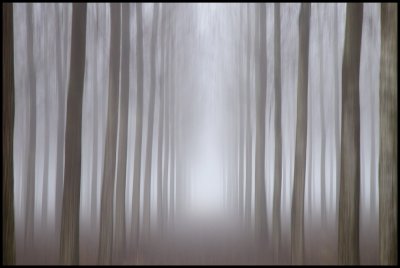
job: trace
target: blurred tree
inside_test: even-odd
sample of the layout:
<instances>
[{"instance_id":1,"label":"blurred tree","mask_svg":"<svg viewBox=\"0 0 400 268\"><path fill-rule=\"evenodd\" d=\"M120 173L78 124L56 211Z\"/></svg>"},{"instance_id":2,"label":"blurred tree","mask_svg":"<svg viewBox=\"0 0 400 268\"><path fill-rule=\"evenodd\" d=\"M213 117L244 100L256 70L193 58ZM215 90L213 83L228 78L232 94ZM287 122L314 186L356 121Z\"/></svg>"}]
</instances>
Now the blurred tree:
<instances>
[{"instance_id":1,"label":"blurred tree","mask_svg":"<svg viewBox=\"0 0 400 268\"><path fill-rule=\"evenodd\" d=\"M251 15L250 2L247 5L247 52L247 66L246 73L247 71L246 80L246 117L246 175L245 210L245 218L246 224L249 228L251 221L251 203L252 181L252 142L251 119L251 75L250 71L251 51L251 41L252 37L251 32Z\"/></svg>"},{"instance_id":2,"label":"blurred tree","mask_svg":"<svg viewBox=\"0 0 400 268\"><path fill-rule=\"evenodd\" d=\"M121 62L121 84L119 100L119 114L119 129L118 133L119 137L117 176L115 208L116 208L115 215L115 232L114 241L115 245L113 249L114 253L113 260L120 264L125 253L126 243L126 228L125 223L126 219L125 212L126 176L127 170L127 149L128 123L129 101L129 70L130 48L130 29L129 25L130 8L130 4L122 4L122 41Z\"/></svg>"},{"instance_id":3,"label":"blurred tree","mask_svg":"<svg viewBox=\"0 0 400 268\"><path fill-rule=\"evenodd\" d=\"M398 199L397 194L398 179L397 164L398 156L397 158L398 133L397 129L398 111L398 88L397 77L398 55L397 51L398 47L398 34L397 30L398 16L398 5L395 3L381 3L381 46L380 79L380 91L379 95L380 101L380 146L379 169L379 239L380 263L386 265L395 265L398 263L397 216L398 218L397 203Z\"/></svg>"},{"instance_id":4,"label":"blurred tree","mask_svg":"<svg viewBox=\"0 0 400 268\"><path fill-rule=\"evenodd\" d=\"M84 3L73 3L71 43L70 78L68 89L67 107L65 153L65 169L64 188L62 208L60 250L60 264L79 265L79 218L80 198L81 176L81 144L82 122L82 102L84 83L86 44L86 13L87 5Z\"/></svg>"},{"instance_id":5,"label":"blurred tree","mask_svg":"<svg viewBox=\"0 0 400 268\"><path fill-rule=\"evenodd\" d=\"M151 44L150 65L151 70L150 71L150 89L149 110L147 138L145 167L144 188L143 211L143 217L144 237L146 241L149 237L150 227L150 213L151 191L151 175L152 153L153 134L154 122L155 103L156 73L156 55L157 41L158 21L159 5L158 3L154 3Z\"/></svg>"},{"instance_id":6,"label":"blurred tree","mask_svg":"<svg viewBox=\"0 0 400 268\"><path fill-rule=\"evenodd\" d=\"M345 39L342 72L342 86L343 90L342 99L343 110L342 117L341 167L339 210L339 241L338 239L339 264L359 264L360 260L359 253L359 210L360 188L360 112L359 83L360 63L363 9L363 4L357 3L347 3L346 18Z\"/></svg>"},{"instance_id":7,"label":"blurred tree","mask_svg":"<svg viewBox=\"0 0 400 268\"><path fill-rule=\"evenodd\" d=\"M282 172L282 132L281 109L281 62L280 33L280 4L275 2L274 7L274 67L275 99L275 156L274 179L273 208L273 248L274 252L273 256L275 264L279 262L280 245L281 235L281 220L280 222L281 214L281 194Z\"/></svg>"},{"instance_id":8,"label":"blurred tree","mask_svg":"<svg viewBox=\"0 0 400 268\"><path fill-rule=\"evenodd\" d=\"M256 121L256 140L255 185L255 225L256 233L261 242L266 242L268 235L268 226L266 206L265 179L265 123L266 93L267 71L266 63L267 59L266 48L266 3L260 3L257 8L259 13L256 18L256 22L260 24L259 40L260 44L259 49L260 53L258 71L259 73L257 77L259 80L256 97L257 101L256 110L257 108Z\"/></svg>"},{"instance_id":9,"label":"blurred tree","mask_svg":"<svg viewBox=\"0 0 400 268\"><path fill-rule=\"evenodd\" d=\"M2 114L3 144L3 173L2 194L3 210L2 214L3 218L3 265L12 265L16 264L15 226L14 217L14 188L13 159L14 116L15 103L14 98L14 49L13 18L13 3L5 3L3 6L3 88L2 92L3 102Z\"/></svg>"},{"instance_id":10,"label":"blurred tree","mask_svg":"<svg viewBox=\"0 0 400 268\"><path fill-rule=\"evenodd\" d=\"M136 3L136 13L137 35L136 39L137 41L136 47L137 71L137 95L136 128L135 146L134 165L133 192L133 196L132 205L133 206L132 225L133 242L135 257L137 258L138 249L138 245L140 217L140 186L141 162L142 140L142 128L143 106L143 41L142 18L142 3Z\"/></svg>"},{"instance_id":11,"label":"blurred tree","mask_svg":"<svg viewBox=\"0 0 400 268\"><path fill-rule=\"evenodd\" d=\"M28 164L27 174L26 199L26 203L25 210L26 208L25 225L25 237L24 245L26 253L28 249L33 249L34 243L33 244L34 234L34 217L35 183L35 173L36 163L35 159L36 147L36 75L34 57L34 45L33 38L34 32L33 5L31 4L26 4L27 24L27 63L29 76L28 81L30 89L30 104L29 112L30 116L29 123L29 128L30 132L29 139Z\"/></svg>"},{"instance_id":12,"label":"blurred tree","mask_svg":"<svg viewBox=\"0 0 400 268\"><path fill-rule=\"evenodd\" d=\"M111 33L110 56L109 81L108 103L107 122L105 149L105 155L103 169L103 180L101 192L100 223L100 236L98 258L98 264L112 264L113 223L113 209L115 177L116 161L117 134L118 126L118 101L119 85L120 63L121 10L121 4L112 3L110 7L111 17Z\"/></svg>"},{"instance_id":13,"label":"blurred tree","mask_svg":"<svg viewBox=\"0 0 400 268\"><path fill-rule=\"evenodd\" d=\"M304 200L305 178L307 135L307 119L308 75L309 38L310 30L311 3L302 3L301 6L299 18L299 54L298 77L297 110L296 137L295 154L294 180L292 204L291 240L292 242L291 251L291 264L304 264Z\"/></svg>"}]
</instances>

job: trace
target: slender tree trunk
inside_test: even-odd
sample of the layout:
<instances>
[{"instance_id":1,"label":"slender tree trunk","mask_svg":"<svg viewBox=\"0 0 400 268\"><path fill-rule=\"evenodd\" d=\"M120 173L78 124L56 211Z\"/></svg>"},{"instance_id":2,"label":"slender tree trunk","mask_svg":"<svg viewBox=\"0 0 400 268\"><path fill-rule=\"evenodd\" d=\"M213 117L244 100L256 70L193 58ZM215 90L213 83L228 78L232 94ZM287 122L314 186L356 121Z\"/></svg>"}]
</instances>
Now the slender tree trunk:
<instances>
[{"instance_id":1,"label":"slender tree trunk","mask_svg":"<svg viewBox=\"0 0 400 268\"><path fill-rule=\"evenodd\" d=\"M307 135L307 112L308 82L308 66L309 44L311 5L310 3L302 3L301 6L299 18L299 54L298 77L297 108L296 140L295 151L295 163L293 193L292 204L291 241L291 260L292 264L303 264L304 260L304 200L305 178Z\"/></svg>"},{"instance_id":2,"label":"slender tree trunk","mask_svg":"<svg viewBox=\"0 0 400 268\"><path fill-rule=\"evenodd\" d=\"M163 149L164 127L164 95L165 87L164 83L165 61L165 12L166 6L162 4L161 11L161 42L160 46L161 54L160 78L159 87L159 123L158 130L159 128L158 139L158 143L157 178L157 212L158 230L162 230L162 221L165 211L163 210L164 206L165 198L163 191L164 186L163 177ZM164 166L165 164L165 157L164 159Z\"/></svg>"},{"instance_id":3,"label":"slender tree trunk","mask_svg":"<svg viewBox=\"0 0 400 268\"><path fill-rule=\"evenodd\" d=\"M341 121L340 123L341 118L340 113L340 93L341 89L339 83L339 60L338 51L339 47L338 36L338 4L335 4L334 17L334 69L335 97L335 139L336 151L335 149L336 157L336 203L335 201L336 206L335 211L337 221L338 223L339 199L340 175L340 145L341 147L340 141Z\"/></svg>"},{"instance_id":4,"label":"slender tree trunk","mask_svg":"<svg viewBox=\"0 0 400 268\"><path fill-rule=\"evenodd\" d=\"M65 154L65 173L61 225L61 235L60 258L61 264L79 265L79 217L81 170L81 145L82 111L82 102L84 82L85 64L86 22L86 4L73 4L71 43L71 51L70 78L68 91L67 106Z\"/></svg>"},{"instance_id":5,"label":"slender tree trunk","mask_svg":"<svg viewBox=\"0 0 400 268\"><path fill-rule=\"evenodd\" d=\"M165 67L165 82L164 86L165 94L165 105L164 109L165 113L165 142L164 159L163 182L163 211L164 215L163 220L163 228L165 228L167 224L167 219L169 214L168 211L168 202L169 198L168 194L170 194L168 190L169 165L170 161L170 115L169 117L170 111L170 96L169 98L170 92L170 72L171 72L170 68L171 56L170 58L171 52L171 36L172 35L168 34L166 40L167 38L166 45L166 62L164 63ZM168 25L170 25L170 19L168 19Z\"/></svg>"},{"instance_id":6,"label":"slender tree trunk","mask_svg":"<svg viewBox=\"0 0 400 268\"><path fill-rule=\"evenodd\" d=\"M137 259L138 246L140 215L140 186L141 162L142 140L142 129L143 107L143 42L142 19L142 4L137 2L136 7L136 12L137 34L136 40L137 40L136 50L137 64L137 96L136 127L135 148L134 165L133 198L132 232L133 234L134 251Z\"/></svg>"},{"instance_id":7,"label":"slender tree trunk","mask_svg":"<svg viewBox=\"0 0 400 268\"><path fill-rule=\"evenodd\" d=\"M13 183L14 179L13 164L13 148L14 126L14 111L15 107L14 90L14 46L13 41L14 37L13 32L13 3L3 4L3 86L2 95L3 99L2 104L3 120L2 124L3 134L3 175L2 184L3 188L2 192L3 210L2 214L3 218L3 265L12 265L16 264L15 226L14 215L14 187Z\"/></svg>"},{"instance_id":8,"label":"slender tree trunk","mask_svg":"<svg viewBox=\"0 0 400 268\"><path fill-rule=\"evenodd\" d=\"M171 70L169 74L170 76L169 84L170 82L170 92L169 96L170 100L170 107L169 105L170 113L171 142L170 155L170 175L169 173L170 181L170 211L169 213L171 226L173 225L175 212L175 90L174 85L175 87L174 74L175 73L174 66L174 47L175 39L173 35L173 30L174 31L173 27L170 27L171 31L171 47L170 45L171 52L169 66Z\"/></svg>"},{"instance_id":9,"label":"slender tree trunk","mask_svg":"<svg viewBox=\"0 0 400 268\"><path fill-rule=\"evenodd\" d=\"M125 223L126 219L125 214L125 203L126 179L127 145L127 141L129 102L129 67L130 49L129 18L130 14L129 9L129 4L122 4L122 32L121 75L121 86L119 99L120 111L119 141L117 175L116 193L115 230L115 243L113 259L118 263L122 261L125 253L126 243L126 237Z\"/></svg>"},{"instance_id":10,"label":"slender tree trunk","mask_svg":"<svg viewBox=\"0 0 400 268\"><path fill-rule=\"evenodd\" d=\"M241 222L243 219L243 205L244 195L243 191L244 187L244 132L244 103L243 105L244 96L243 92L245 89L244 81L244 77L243 73L245 73L243 56L244 52L244 31L243 14L244 12L241 4L240 13L240 51L239 55L240 59L240 72L239 77L240 81L239 83L240 87L239 88L239 121L239 179L238 183L239 183L238 187L239 191L239 215Z\"/></svg>"},{"instance_id":11,"label":"slender tree trunk","mask_svg":"<svg viewBox=\"0 0 400 268\"><path fill-rule=\"evenodd\" d=\"M251 222L251 203L252 181L252 146L251 115L251 98L250 94L251 90L250 69L251 47L251 29L250 4L247 4L247 23L248 27L247 30L248 34L247 43L247 64L246 87L247 85L246 94L246 183L245 206L245 218L247 226L250 226Z\"/></svg>"},{"instance_id":12,"label":"slender tree trunk","mask_svg":"<svg viewBox=\"0 0 400 268\"><path fill-rule=\"evenodd\" d=\"M27 177L26 200L25 233L24 238L25 254L34 247L34 211L35 189L35 173L36 163L35 159L36 145L36 75L34 57L34 46L33 37L34 31L33 8L33 4L26 4L27 8L27 57L30 91L30 115L29 126L30 132L29 141L28 164Z\"/></svg>"},{"instance_id":13,"label":"slender tree trunk","mask_svg":"<svg viewBox=\"0 0 400 268\"><path fill-rule=\"evenodd\" d=\"M149 114L148 123L148 128L147 137L145 170L144 187L144 203L143 208L144 218L143 222L144 232L144 236L145 240L149 238L150 232L150 217L151 187L151 175L152 153L153 134L154 122L155 98L156 76L156 68L155 64L156 56L157 34L158 27L158 18L159 4L154 2L153 23L152 30L150 64L151 71L150 86Z\"/></svg>"},{"instance_id":14,"label":"slender tree trunk","mask_svg":"<svg viewBox=\"0 0 400 268\"><path fill-rule=\"evenodd\" d=\"M281 194L282 172L282 132L281 109L281 71L280 32L280 4L275 2L274 7L274 32L275 36L274 37L275 44L274 45L274 70L275 79L274 77L275 85L275 159L275 166L274 170L275 174L274 178L273 209L273 236L274 262L279 263L280 244L281 234L281 224L280 220L281 214L280 207L281 209Z\"/></svg>"},{"instance_id":15,"label":"slender tree trunk","mask_svg":"<svg viewBox=\"0 0 400 268\"><path fill-rule=\"evenodd\" d=\"M98 106L98 104L101 100L99 91L100 85L98 81L99 77L98 78L98 73L96 70L95 81L95 86L94 99L95 97L93 108L93 141L93 168L91 200L91 218L92 226L96 226L97 220L97 194L98 172L98 151L99 125L100 115L99 117L100 112ZM96 28L95 39L98 45L99 41L100 43L99 36L99 22L100 18L98 8L96 8ZM98 58L96 58L96 63L98 69L99 67ZM96 52L98 46L96 44Z\"/></svg>"},{"instance_id":16,"label":"slender tree trunk","mask_svg":"<svg viewBox=\"0 0 400 268\"><path fill-rule=\"evenodd\" d=\"M398 6L395 3L387 4L382 3L381 7L381 52L380 91L379 95L380 99L380 146L379 169L379 232L380 240L379 244L380 258L380 263L386 265L395 265L398 263L397 220L398 215L397 204L398 197L397 194L398 179L397 162L398 159L397 154L397 139L398 132L397 128L398 110L398 103L397 99L398 95L397 68L398 64L397 59L398 34L397 29L398 18L397 11Z\"/></svg>"},{"instance_id":17,"label":"slender tree trunk","mask_svg":"<svg viewBox=\"0 0 400 268\"><path fill-rule=\"evenodd\" d=\"M322 228L326 225L327 220L326 209L326 203L325 182L326 178L325 177L325 158L326 134L325 125L324 96L323 98L324 87L323 78L324 80L323 52L323 29L320 29L319 33L320 37L319 44L319 66L320 76L319 80L320 84L319 88L320 92L319 97L320 95L321 127L321 194L321 206ZM323 21L319 20L319 28L323 27ZM322 14L319 15L322 16Z\"/></svg>"},{"instance_id":18,"label":"slender tree trunk","mask_svg":"<svg viewBox=\"0 0 400 268\"><path fill-rule=\"evenodd\" d=\"M121 4L111 4L111 33L110 56L109 90L108 99L107 126L106 135L103 181L101 193L100 227L100 234L98 262L100 264L112 264L113 223L113 208L116 161L116 156L118 120L118 104L119 82L120 52L120 24Z\"/></svg>"},{"instance_id":19,"label":"slender tree trunk","mask_svg":"<svg viewBox=\"0 0 400 268\"><path fill-rule=\"evenodd\" d=\"M260 27L260 55L258 72L259 86L257 90L257 103L256 107L257 111L256 132L256 151L255 184L255 223L256 233L259 237L260 242L265 243L268 236L268 227L266 207L265 173L265 115L266 93L267 72L266 63L267 59L266 50L266 4L264 3L259 4L259 15L256 17L259 19Z\"/></svg>"},{"instance_id":20,"label":"slender tree trunk","mask_svg":"<svg viewBox=\"0 0 400 268\"><path fill-rule=\"evenodd\" d=\"M65 134L65 118L66 114L65 107L65 95L66 87L64 82L65 80L66 74L63 74L62 69L62 54L66 52L61 50L61 44L62 32L61 17L58 13L57 20L57 28L58 34L56 39L57 61L56 71L57 71L58 99L57 139L57 151L56 174L56 220L55 233L58 238L59 234L62 207L62 195L64 172L64 156Z\"/></svg>"},{"instance_id":21,"label":"slender tree trunk","mask_svg":"<svg viewBox=\"0 0 400 268\"><path fill-rule=\"evenodd\" d=\"M360 57L363 13L363 4L347 3L346 19L345 40L342 70L342 86L343 90L342 99L343 106L342 121L341 165L340 197L339 202L339 238L338 242L339 252L339 264L360 264L359 249L359 209L360 187L360 120L359 87Z\"/></svg>"},{"instance_id":22,"label":"slender tree trunk","mask_svg":"<svg viewBox=\"0 0 400 268\"><path fill-rule=\"evenodd\" d=\"M375 222L376 210L376 189L375 185L376 179L376 152L375 139L376 141L375 127L376 123L374 108L375 96L371 90L371 105L369 111L370 109L371 115L370 113L371 119L371 154L370 175L370 189L371 193L370 202L370 211L373 222Z\"/></svg>"}]
</instances>

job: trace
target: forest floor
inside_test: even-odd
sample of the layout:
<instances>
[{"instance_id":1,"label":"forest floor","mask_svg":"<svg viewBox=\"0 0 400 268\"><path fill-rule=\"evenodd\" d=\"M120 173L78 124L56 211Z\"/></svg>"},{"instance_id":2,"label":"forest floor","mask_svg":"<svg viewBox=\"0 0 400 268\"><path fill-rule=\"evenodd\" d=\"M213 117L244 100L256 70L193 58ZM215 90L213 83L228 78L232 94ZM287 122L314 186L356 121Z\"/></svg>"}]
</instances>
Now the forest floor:
<instances>
[{"instance_id":1,"label":"forest floor","mask_svg":"<svg viewBox=\"0 0 400 268\"><path fill-rule=\"evenodd\" d=\"M261 265L278 264L287 265L291 264L290 239L289 232L282 231L279 263L274 263L271 244L268 238L266 245L262 246L256 242L258 238L234 221L227 221L207 222L195 220L191 222L178 221L181 223L175 225L173 230L166 231L163 235L159 234L151 236L147 242L141 242L138 254L131 251L123 258L119 260L113 260L113 264L132 265L241 265ZM336 227L330 226L323 230L317 225L305 225L304 258L304 265L337 265L337 234ZM17 264L50 265L58 264L58 247L42 242L36 245L35 254L31 251L29 255L21 254L23 242L18 244ZM360 256L361 264L378 264L377 255L377 234L369 233L360 237ZM97 258L98 240L91 240L88 232L82 231L80 242L80 265L87 265L97 264Z\"/></svg>"}]
</instances>

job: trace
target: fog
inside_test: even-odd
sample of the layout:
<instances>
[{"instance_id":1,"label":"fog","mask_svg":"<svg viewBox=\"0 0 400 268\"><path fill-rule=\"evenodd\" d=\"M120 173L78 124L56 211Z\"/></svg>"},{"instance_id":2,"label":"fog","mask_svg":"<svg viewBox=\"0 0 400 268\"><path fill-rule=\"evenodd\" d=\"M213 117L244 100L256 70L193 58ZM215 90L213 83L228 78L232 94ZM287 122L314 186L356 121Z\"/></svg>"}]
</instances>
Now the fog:
<instances>
[{"instance_id":1,"label":"fog","mask_svg":"<svg viewBox=\"0 0 400 268\"><path fill-rule=\"evenodd\" d=\"M81 109L69 103L72 77L78 66L71 66L75 42L81 42L85 48L81 119L81 132L70 132L81 140L79 165L73 165L80 173L80 187L71 189L79 197L78 242L74 247L79 253L77 264L291 264L292 213L295 171L299 81L299 55L300 3L266 4L265 21L260 23L260 4L248 3L161 3L86 4L86 38L73 41L73 4L29 4L13 4L15 103L13 155L16 264L60 264L64 199L67 162L68 132L69 109ZM305 165L304 205L304 264L338 264L338 222L340 173L340 135L342 126L342 87L347 5L343 3L313 4L309 19L308 81ZM379 101L381 45L381 5L367 2L363 7L359 79L359 168L359 244L360 264L379 264ZM264 176L257 179L257 152L259 147L257 134L265 141ZM276 150L280 150L281 163L280 194L274 197ZM34 158L29 157L32 110L36 121ZM261 222L267 233L259 232L259 191L264 195L265 218ZM280 149L276 133L276 92L280 92ZM280 74L275 73L276 44L280 46ZM274 221L274 198L278 200L279 232ZM276 41L276 10L280 12L280 40ZM266 106L258 108L260 97L259 90L264 90ZM33 198L28 200L29 180L33 183ZM34 111L30 104L33 89L36 100ZM265 122L259 123L258 109L264 114ZM101 249L102 231L108 244ZM27 225L32 226L32 238L27 237ZM34 174L30 174L29 161L34 161ZM135 170L139 166L139 181L135 182ZM139 206L137 231L135 205ZM265 40L261 40L263 24L265 23ZM30 204L33 221L28 221ZM278 231L279 237L278 245L273 237ZM112 26L114 10L117 24ZM263 42L266 50L265 60L262 51ZM137 19L139 6L142 18ZM35 78L33 87L31 76L32 72ZM32 43L28 42L31 30Z\"/></svg>"}]
</instances>

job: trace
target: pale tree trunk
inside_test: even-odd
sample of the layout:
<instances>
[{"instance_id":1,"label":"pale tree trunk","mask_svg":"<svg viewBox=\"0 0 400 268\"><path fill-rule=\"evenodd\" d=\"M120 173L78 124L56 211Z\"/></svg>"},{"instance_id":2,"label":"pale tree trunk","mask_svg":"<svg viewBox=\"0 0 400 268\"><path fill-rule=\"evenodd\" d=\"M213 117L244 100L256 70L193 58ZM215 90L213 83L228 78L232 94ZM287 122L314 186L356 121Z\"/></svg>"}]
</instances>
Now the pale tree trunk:
<instances>
[{"instance_id":1,"label":"pale tree trunk","mask_svg":"<svg viewBox=\"0 0 400 268\"><path fill-rule=\"evenodd\" d=\"M157 222L158 230L162 230L162 221L165 211L163 210L164 206L163 202L165 198L163 194L163 188L164 184L163 179L163 149L164 127L164 95L165 87L164 83L165 59L165 12L166 6L162 4L161 11L161 42L160 46L161 54L161 58L159 90L159 111L158 142L157 179ZM164 166L165 164L165 157L164 159Z\"/></svg>"},{"instance_id":2,"label":"pale tree trunk","mask_svg":"<svg viewBox=\"0 0 400 268\"><path fill-rule=\"evenodd\" d=\"M264 3L259 4L259 14L257 17L257 23L260 23L260 53L258 70L259 88L257 88L257 103L256 107L257 111L256 119L256 150L255 183L255 230L260 242L265 243L268 236L268 226L266 208L265 174L265 115L266 93L267 72L266 63L267 59L266 50L266 4Z\"/></svg>"},{"instance_id":3,"label":"pale tree trunk","mask_svg":"<svg viewBox=\"0 0 400 268\"><path fill-rule=\"evenodd\" d=\"M132 202L133 207L132 224L132 231L134 252L137 259L138 250L138 246L140 215L140 185L141 163L142 139L142 128L143 106L143 42L142 19L142 4L137 2L136 7L136 13L137 35L136 39L137 41L136 49L137 69L137 84L136 127L135 147L134 164L133 193L133 198Z\"/></svg>"},{"instance_id":4,"label":"pale tree trunk","mask_svg":"<svg viewBox=\"0 0 400 268\"><path fill-rule=\"evenodd\" d=\"M100 234L98 258L98 264L112 264L113 221L113 209L116 157L118 118L118 104L119 82L120 52L120 23L121 5L113 3L110 8L111 16L111 33L110 56L109 84L108 101L107 124L105 150L105 155L103 169L103 179L101 193L100 222Z\"/></svg>"},{"instance_id":5,"label":"pale tree trunk","mask_svg":"<svg viewBox=\"0 0 400 268\"><path fill-rule=\"evenodd\" d=\"M279 262L281 231L281 223L280 219L281 215L281 194L282 172L282 132L281 109L281 62L280 39L280 4L275 2L274 7L274 54L275 96L275 157L274 180L273 207L273 236L274 264Z\"/></svg>"},{"instance_id":6,"label":"pale tree trunk","mask_svg":"<svg viewBox=\"0 0 400 268\"><path fill-rule=\"evenodd\" d=\"M325 122L324 99L323 95L324 89L323 77L324 79L323 52L323 29L319 29L319 40L319 67L320 75L319 79L320 87L319 85L320 95L319 93L320 98L321 134L321 194L321 206L322 228L326 225L327 220L326 209L325 180L326 180L325 175L325 155L326 137ZM324 20L319 20L318 26L321 28ZM321 19L322 14L319 15Z\"/></svg>"},{"instance_id":7,"label":"pale tree trunk","mask_svg":"<svg viewBox=\"0 0 400 268\"><path fill-rule=\"evenodd\" d=\"M307 119L308 75L309 36L310 30L311 3L302 3L301 6L299 18L299 54L298 77L297 108L296 138L295 151L295 160L294 179L292 205L291 238L291 264L304 264L304 201L305 179L306 158L307 136Z\"/></svg>"},{"instance_id":8,"label":"pale tree trunk","mask_svg":"<svg viewBox=\"0 0 400 268\"><path fill-rule=\"evenodd\" d=\"M3 188L2 193L3 210L2 214L3 218L3 259L2 261L3 265L12 265L16 264L15 226L14 213L14 187L13 183L14 179L13 170L13 153L14 119L14 111L15 107L14 100L14 46L13 41L14 37L13 32L13 3L3 4L3 86L2 93L3 101L2 116L3 120L2 124L3 134L3 175L2 184Z\"/></svg>"},{"instance_id":9,"label":"pale tree trunk","mask_svg":"<svg viewBox=\"0 0 400 268\"><path fill-rule=\"evenodd\" d=\"M32 250L34 246L34 211L35 189L35 172L36 164L35 166L36 138L36 75L34 57L34 46L33 37L34 31L33 8L33 4L26 4L27 8L27 61L29 77L30 93L30 114L29 127L30 131L29 140L28 165L27 174L26 203L25 210L26 208L25 223L25 235L24 239L25 253L28 253L28 250Z\"/></svg>"},{"instance_id":10,"label":"pale tree trunk","mask_svg":"<svg viewBox=\"0 0 400 268\"><path fill-rule=\"evenodd\" d=\"M338 250L339 254L338 258L339 264L360 264L359 249L359 209L360 187L360 116L359 93L359 83L360 63L361 45L363 10L363 4L347 3L346 19L345 39L342 72L342 86L343 90L342 99L343 110L342 117L341 167L339 210L339 229Z\"/></svg>"},{"instance_id":11,"label":"pale tree trunk","mask_svg":"<svg viewBox=\"0 0 400 268\"><path fill-rule=\"evenodd\" d=\"M118 142L119 140L117 175L115 209L115 219L114 254L113 258L116 263L122 263L126 247L125 212L126 175L127 149L127 141L129 102L129 67L130 49L129 18L130 14L129 9L129 4L122 4L122 41L121 66L121 86L119 100L120 111L119 112L119 131L118 133L119 137Z\"/></svg>"},{"instance_id":12,"label":"pale tree trunk","mask_svg":"<svg viewBox=\"0 0 400 268\"><path fill-rule=\"evenodd\" d=\"M397 144L397 135L398 103L397 99L398 95L397 71L397 45L398 36L397 29L397 25L398 21L397 17L397 4L393 3L391 4L381 4L381 35L380 90L380 146L379 169L379 232L380 240L379 244L380 258L380 263L386 265L396 265L398 262L397 221L398 213L397 208L397 173Z\"/></svg>"},{"instance_id":13,"label":"pale tree trunk","mask_svg":"<svg viewBox=\"0 0 400 268\"><path fill-rule=\"evenodd\" d=\"M82 102L84 83L85 64L86 22L86 4L73 4L71 43L70 79L68 89L67 107L65 153L65 172L63 196L61 226L60 264L79 265L79 214L80 198L81 176L81 139L82 117Z\"/></svg>"},{"instance_id":14,"label":"pale tree trunk","mask_svg":"<svg viewBox=\"0 0 400 268\"><path fill-rule=\"evenodd\" d=\"M155 64L156 56L157 34L158 27L158 18L159 4L154 2L152 34L151 43L150 66L151 70L150 87L149 113L148 124L147 138L145 167L144 188L143 211L144 215L143 217L144 239L147 240L150 234L150 213L151 191L151 176L152 152L153 134L154 122L155 98L156 76L156 68Z\"/></svg>"},{"instance_id":15,"label":"pale tree trunk","mask_svg":"<svg viewBox=\"0 0 400 268\"><path fill-rule=\"evenodd\" d=\"M250 4L247 4L247 30L248 34L247 41L247 66L246 73L247 71L246 80L247 78L246 84L247 88L246 89L246 183L245 206L245 217L246 225L249 227L251 223L251 203L252 181L252 142L251 119L251 111L250 94L251 90L250 77L250 69L251 47L251 25L250 8Z\"/></svg>"}]
</instances>

